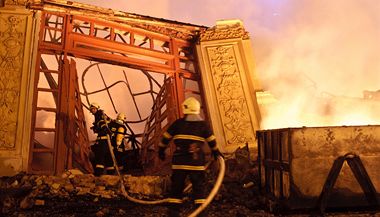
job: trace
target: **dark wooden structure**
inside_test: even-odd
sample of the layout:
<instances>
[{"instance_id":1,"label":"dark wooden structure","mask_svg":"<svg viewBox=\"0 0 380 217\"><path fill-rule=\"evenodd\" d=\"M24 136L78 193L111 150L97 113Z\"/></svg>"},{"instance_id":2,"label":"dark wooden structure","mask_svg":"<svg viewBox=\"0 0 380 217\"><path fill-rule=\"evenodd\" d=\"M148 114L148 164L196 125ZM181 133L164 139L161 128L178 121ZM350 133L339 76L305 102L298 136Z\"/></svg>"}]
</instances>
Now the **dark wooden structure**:
<instances>
[{"instance_id":1,"label":"dark wooden structure","mask_svg":"<svg viewBox=\"0 0 380 217\"><path fill-rule=\"evenodd\" d=\"M263 193L266 197L268 206L272 208L291 211L306 209L312 209L323 213L327 209L360 209L364 208L379 209L380 189L380 171L377 166L380 159L380 126L368 126L317 127L290 128L257 131L259 153L258 158L261 182L260 186Z\"/></svg>"},{"instance_id":2,"label":"dark wooden structure","mask_svg":"<svg viewBox=\"0 0 380 217\"><path fill-rule=\"evenodd\" d=\"M155 96L155 103L150 116L145 122L146 126L143 134L135 135L141 144L142 161L154 167L157 162L149 153L155 150L159 137L163 129L174 120L181 115L180 104L187 95L197 95L202 100L199 70L195 58L194 45L200 32L206 27L116 11L68 1L45 0L41 2L30 3L29 8L41 16L40 21L35 85L34 106L32 121L32 131L30 141L30 152L28 172L36 174L61 174L64 170L76 167L81 168L85 171L91 172L91 165L88 161L89 153L89 141L87 133L87 125L84 116L84 111L88 105L83 100L78 85L78 79L76 63L73 57L104 63L123 66L158 73L165 74L166 78L161 90ZM44 98L53 98L54 104L44 103ZM196 83L197 88L190 88L188 83ZM52 60L55 64L46 64Z\"/></svg>"}]
</instances>

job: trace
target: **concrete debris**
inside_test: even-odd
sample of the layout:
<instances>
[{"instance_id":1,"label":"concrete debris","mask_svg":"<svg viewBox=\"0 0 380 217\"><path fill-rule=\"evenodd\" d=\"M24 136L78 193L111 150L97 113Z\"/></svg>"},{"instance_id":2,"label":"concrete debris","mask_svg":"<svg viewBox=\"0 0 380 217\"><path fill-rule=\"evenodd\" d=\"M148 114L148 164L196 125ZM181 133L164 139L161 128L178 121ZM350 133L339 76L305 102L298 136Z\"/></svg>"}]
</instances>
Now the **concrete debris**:
<instances>
[{"instance_id":1,"label":"concrete debris","mask_svg":"<svg viewBox=\"0 0 380 217\"><path fill-rule=\"evenodd\" d=\"M6 179L1 181L0 187L4 189L28 187L31 188L31 192L21 200L20 207L24 209L29 208L36 204L41 205L41 200L37 201L32 200L37 196L40 197L50 197L54 196L59 197L71 197L74 195L89 195L98 196L104 198L112 198L123 197L120 188L120 179L118 176L108 175L104 175L100 177L96 177L91 174L76 173L73 177L71 172L71 175L55 176L47 176L43 175L39 176L35 175L25 175L19 180L21 181L16 180L9 184ZM166 187L163 185L167 183L161 177L148 176L136 177L129 175L125 175L123 178L126 189L130 189L130 192L134 194L140 194L145 196L156 195L161 195ZM3 202L3 207L7 206L6 202Z\"/></svg>"},{"instance_id":2,"label":"concrete debris","mask_svg":"<svg viewBox=\"0 0 380 217\"><path fill-rule=\"evenodd\" d=\"M129 216L162 217L167 210L165 205L146 205L131 202L125 198L119 188L120 180L118 176L105 175L97 178L91 174L84 174L76 170L70 170L59 176L33 175L21 174L11 177L0 177L0 216L35 217L56 217L91 216L104 217L113 216L120 217ZM247 149L242 148L231 158L225 159L226 165L226 174L221 188L208 208L208 216L213 217L273 217L278 215L267 211L265 202L259 191L259 180L256 162L252 161ZM142 176L122 175L123 182L129 195L137 199L150 200L162 199L167 197L170 184L170 176ZM212 163L207 171L206 192L210 192L216 179L217 164ZM185 200L180 216L187 216L196 208L191 200ZM359 217L380 217L378 213L365 214L346 213L340 216ZM308 214L286 215L289 217L293 216L302 217L311 216ZM184 195L187 199L191 198L190 191ZM332 217L337 215L326 215Z\"/></svg>"},{"instance_id":3,"label":"concrete debris","mask_svg":"<svg viewBox=\"0 0 380 217\"><path fill-rule=\"evenodd\" d=\"M136 204L129 201L124 197L120 189L120 176L104 175L100 177L96 177L91 174L84 174L78 170L74 169L67 171L59 176L37 175L30 175L23 173L18 174L12 177L0 177L0 215L11 216L22 216L28 213L34 213L29 216L81 216L80 211L85 216L141 216L142 212L146 216L162 216L162 212L166 209L164 205L150 206ZM214 199L220 206L212 212L219 212L226 202L230 206L237 207L237 201L242 204L241 206L257 208L257 199L252 199L253 195L251 189L257 188L257 182L249 179L255 176L247 174L253 171L251 162L247 159L226 159L227 168L226 181L222 186L220 191ZM170 181L170 176L134 176L129 174L122 176L124 185L129 195L137 199L150 200L162 199L168 196ZM207 190L211 189L216 177L217 164L212 162L207 174ZM249 183L249 190L243 188L243 184ZM247 157L247 153L241 153L237 157ZM186 193L185 197L190 198L188 194L192 191ZM223 213L229 213L224 210Z\"/></svg>"},{"instance_id":4,"label":"concrete debris","mask_svg":"<svg viewBox=\"0 0 380 217\"><path fill-rule=\"evenodd\" d=\"M26 196L20 203L20 208L22 209L26 209L30 208L34 205L34 201L32 197L28 196Z\"/></svg>"},{"instance_id":5,"label":"concrete debris","mask_svg":"<svg viewBox=\"0 0 380 217\"><path fill-rule=\"evenodd\" d=\"M18 181L16 180L10 185L13 187L17 187L18 185Z\"/></svg>"},{"instance_id":6,"label":"concrete debris","mask_svg":"<svg viewBox=\"0 0 380 217\"><path fill-rule=\"evenodd\" d=\"M36 198L34 205L38 206L42 206L45 205L45 200L37 199Z\"/></svg>"},{"instance_id":7,"label":"concrete debris","mask_svg":"<svg viewBox=\"0 0 380 217\"><path fill-rule=\"evenodd\" d=\"M254 186L254 183L253 182L249 182L245 184L243 184L243 188L248 188Z\"/></svg>"},{"instance_id":8,"label":"concrete debris","mask_svg":"<svg viewBox=\"0 0 380 217\"><path fill-rule=\"evenodd\" d=\"M101 217L105 216L109 214L109 209L105 208L102 209L95 214L96 216L97 217Z\"/></svg>"}]
</instances>

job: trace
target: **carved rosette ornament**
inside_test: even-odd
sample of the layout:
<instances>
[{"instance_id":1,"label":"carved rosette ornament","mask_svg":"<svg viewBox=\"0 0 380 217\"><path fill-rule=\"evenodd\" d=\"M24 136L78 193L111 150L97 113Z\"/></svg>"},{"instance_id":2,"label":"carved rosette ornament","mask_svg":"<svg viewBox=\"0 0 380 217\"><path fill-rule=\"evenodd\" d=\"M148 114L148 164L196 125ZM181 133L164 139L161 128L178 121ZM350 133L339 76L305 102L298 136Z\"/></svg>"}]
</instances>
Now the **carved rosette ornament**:
<instances>
[{"instance_id":1,"label":"carved rosette ornament","mask_svg":"<svg viewBox=\"0 0 380 217\"><path fill-rule=\"evenodd\" d=\"M1 116L0 125L0 149L13 149L15 146L15 141L17 117L18 112L20 91L21 87L22 67L24 36L24 31L26 24L26 18L15 16L5 16L0 13L0 26L5 27L0 29L0 118Z\"/></svg>"},{"instance_id":2,"label":"carved rosette ornament","mask_svg":"<svg viewBox=\"0 0 380 217\"><path fill-rule=\"evenodd\" d=\"M131 24L128 25L132 25L130 26L140 28L150 31L155 32L166 35L171 37L178 38L186 40L193 40L194 38L194 34L196 33L189 32L185 32L173 29L170 28L157 25L152 25L140 23L135 23Z\"/></svg>"},{"instance_id":3,"label":"carved rosette ornament","mask_svg":"<svg viewBox=\"0 0 380 217\"><path fill-rule=\"evenodd\" d=\"M212 71L212 74L214 78L214 83L216 91L216 96L222 118L222 123L224 127L225 131L226 140L228 144L243 144L254 141L253 134L253 130L250 121L249 111L248 109L247 102L244 95L243 88L234 50L232 46L221 46L217 47L213 47L209 48L209 52Z\"/></svg>"},{"instance_id":4,"label":"carved rosette ornament","mask_svg":"<svg viewBox=\"0 0 380 217\"><path fill-rule=\"evenodd\" d=\"M5 0L5 5L18 5L23 6L28 5L26 4L33 1L31 0Z\"/></svg>"},{"instance_id":5,"label":"carved rosette ornament","mask_svg":"<svg viewBox=\"0 0 380 217\"><path fill-rule=\"evenodd\" d=\"M240 23L236 23L238 24L228 25L221 27L215 26L217 27L210 28L201 32L200 37L200 41L209 41L216 40L229 39L240 38L244 40L245 39L249 39L249 34Z\"/></svg>"}]
</instances>

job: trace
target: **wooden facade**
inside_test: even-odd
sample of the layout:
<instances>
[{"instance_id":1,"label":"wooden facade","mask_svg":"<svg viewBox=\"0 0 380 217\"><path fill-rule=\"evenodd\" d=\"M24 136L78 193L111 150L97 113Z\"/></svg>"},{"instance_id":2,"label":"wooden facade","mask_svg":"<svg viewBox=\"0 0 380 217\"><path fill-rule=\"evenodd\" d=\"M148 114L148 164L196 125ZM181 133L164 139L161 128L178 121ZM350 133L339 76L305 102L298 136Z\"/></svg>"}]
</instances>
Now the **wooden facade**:
<instances>
[{"instance_id":1,"label":"wooden facade","mask_svg":"<svg viewBox=\"0 0 380 217\"><path fill-rule=\"evenodd\" d=\"M92 167L88 160L90 154L89 123L86 123L86 113L89 103L89 95L94 93L80 87L80 83L89 67L83 71L79 71L77 59L89 61L92 66L99 68L99 64L113 65L136 70L146 75L151 85L147 90L130 94L140 119L130 123L144 124L143 131L135 134L131 128L130 138L141 147L141 160L147 171L157 171L161 166L155 154L162 131L177 118L181 116L181 103L186 97L195 96L202 102L202 113L205 118L211 121L222 146L237 147L247 139L253 144L255 140L252 136L258 127L259 118L255 98L250 98L255 89L250 76L253 72L250 64L252 56L246 49L251 49L247 35L234 34L220 35L216 38L209 37L211 28L185 23L111 10L74 2L61 0L25 1L5 1L0 8L0 15L2 26L7 26L6 30L1 30L1 61L2 67L1 82L5 84L10 78L14 79L5 86L0 86L1 91L7 90L9 94L3 97L5 101L12 101L0 109L7 125L7 129L0 132L0 137L7 138L0 142L0 164L4 164L4 169L0 175L13 174L22 171L35 174L59 174L68 169L78 168L91 173ZM238 132L240 119L235 120L236 124L231 125L231 118L226 110L216 110L215 100L204 91L211 91L204 85L211 85L213 78L204 76L215 69L219 71L224 69L218 65L211 66L211 70L202 66L208 58L203 50L196 48L212 41L227 41L231 39L242 42L243 48L238 56L234 55L230 57L245 65L234 71L243 82L239 86L230 86L239 92L244 99L244 108L238 116L246 117L244 126L250 125L246 139L224 141L229 139L224 133ZM141 118L136 98L143 94L149 95L154 102L149 116ZM101 82L106 86L102 90L111 98L110 87L101 73ZM230 85L227 77L221 76L218 81ZM156 73L162 75L163 81L157 82L154 78ZM222 117L226 121L219 123L215 115ZM126 84L130 86L125 71ZM116 112L115 102L110 98ZM235 25L230 30L235 31ZM221 101L226 99L217 98Z\"/></svg>"}]
</instances>

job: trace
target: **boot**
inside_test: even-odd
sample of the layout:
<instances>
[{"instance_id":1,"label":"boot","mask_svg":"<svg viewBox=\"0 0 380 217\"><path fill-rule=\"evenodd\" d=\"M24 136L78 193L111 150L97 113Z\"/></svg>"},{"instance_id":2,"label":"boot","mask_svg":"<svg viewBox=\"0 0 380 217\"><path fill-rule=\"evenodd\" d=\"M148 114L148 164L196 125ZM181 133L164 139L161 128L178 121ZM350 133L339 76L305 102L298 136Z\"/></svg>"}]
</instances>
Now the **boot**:
<instances>
[{"instance_id":1,"label":"boot","mask_svg":"<svg viewBox=\"0 0 380 217\"><path fill-rule=\"evenodd\" d=\"M174 210L170 209L168 211L168 217L180 217L180 214L178 210Z\"/></svg>"},{"instance_id":2,"label":"boot","mask_svg":"<svg viewBox=\"0 0 380 217\"><path fill-rule=\"evenodd\" d=\"M106 171L107 175L115 175L115 169L107 169Z\"/></svg>"},{"instance_id":3,"label":"boot","mask_svg":"<svg viewBox=\"0 0 380 217\"><path fill-rule=\"evenodd\" d=\"M208 216L208 212L207 209L203 210L198 216L199 217L207 217Z\"/></svg>"},{"instance_id":4,"label":"boot","mask_svg":"<svg viewBox=\"0 0 380 217\"><path fill-rule=\"evenodd\" d=\"M103 172L104 169L103 168L95 167L94 171L94 175L98 177L99 176L103 175L104 170Z\"/></svg>"},{"instance_id":5,"label":"boot","mask_svg":"<svg viewBox=\"0 0 380 217\"><path fill-rule=\"evenodd\" d=\"M208 215L208 208L206 207L202 212L197 215L197 217L207 217ZM200 206L202 205L197 205L197 208L196 209Z\"/></svg>"},{"instance_id":6,"label":"boot","mask_svg":"<svg viewBox=\"0 0 380 217\"><path fill-rule=\"evenodd\" d=\"M170 206L169 204L168 211L168 217L180 217L180 206L177 204L171 204Z\"/></svg>"}]
</instances>

